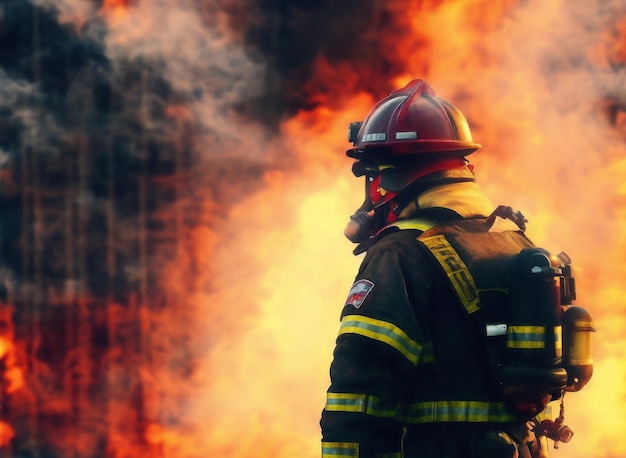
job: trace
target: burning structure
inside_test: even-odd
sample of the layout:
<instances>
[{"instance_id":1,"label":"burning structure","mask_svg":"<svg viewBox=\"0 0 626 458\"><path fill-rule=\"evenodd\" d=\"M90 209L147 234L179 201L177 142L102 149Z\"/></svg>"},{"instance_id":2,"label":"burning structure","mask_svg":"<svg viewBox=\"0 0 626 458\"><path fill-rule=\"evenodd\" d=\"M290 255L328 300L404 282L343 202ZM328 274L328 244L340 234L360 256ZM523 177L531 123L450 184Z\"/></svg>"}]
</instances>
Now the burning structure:
<instances>
[{"instance_id":1,"label":"burning structure","mask_svg":"<svg viewBox=\"0 0 626 458\"><path fill-rule=\"evenodd\" d=\"M580 268L579 300L593 311L599 331L594 385L568 413L580 444L567 455L619 457L626 451L618 438L624 426L619 418L601 426L625 397L623 278L626 266L626 161L626 8L621 1L493 1L281 2L237 0L1 0L0 5L0 180L3 218L0 227L0 357L3 363L0 420L0 457L75 457L318 456L318 420L327 383L326 371L339 311L356 266L340 230L357 203L348 170L344 126L364 115L371 102L412 77L426 77L466 111L476 139L486 147L473 159L489 193L519 206L531 220L530 236L539 243L566 249ZM509 189L527 189L531 200L511 195Z\"/></svg>"}]
</instances>

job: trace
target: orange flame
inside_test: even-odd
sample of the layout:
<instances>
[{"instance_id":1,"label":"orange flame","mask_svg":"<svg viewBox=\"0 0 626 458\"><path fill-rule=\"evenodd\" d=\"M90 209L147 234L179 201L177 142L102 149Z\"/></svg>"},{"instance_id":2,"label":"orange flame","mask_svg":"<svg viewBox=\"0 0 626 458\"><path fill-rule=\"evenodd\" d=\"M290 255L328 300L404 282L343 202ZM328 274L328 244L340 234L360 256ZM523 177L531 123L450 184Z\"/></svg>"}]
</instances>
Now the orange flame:
<instances>
[{"instance_id":1,"label":"orange flame","mask_svg":"<svg viewBox=\"0 0 626 458\"><path fill-rule=\"evenodd\" d=\"M24 387L24 373L18 358L17 351L14 342L14 329L11 316L13 313L13 307L2 304L0 307L0 323L2 323L2 330L0 334L0 359L3 364L2 376L5 380L4 389L5 393L10 395Z\"/></svg>"},{"instance_id":2,"label":"orange flame","mask_svg":"<svg viewBox=\"0 0 626 458\"><path fill-rule=\"evenodd\" d=\"M24 375L24 360L20 356L14 341L15 335L12 317L15 309L11 306L0 303L0 363L2 367L2 379L0 383L0 397L5 405L9 407L8 415L5 408L0 415L0 454L10 446L12 440L15 436L15 431L11 422L18 421L18 416L26 413L22 406L30 403L31 395L29 391L25 386Z\"/></svg>"},{"instance_id":3,"label":"orange flame","mask_svg":"<svg viewBox=\"0 0 626 458\"><path fill-rule=\"evenodd\" d=\"M15 435L14 431L10 424L0 421L0 449L8 446Z\"/></svg>"},{"instance_id":4,"label":"orange flame","mask_svg":"<svg viewBox=\"0 0 626 458\"><path fill-rule=\"evenodd\" d=\"M102 7L99 13L104 17L108 19L112 24L117 23L128 17L128 9L132 2L134 1L130 0L104 0Z\"/></svg>"}]
</instances>

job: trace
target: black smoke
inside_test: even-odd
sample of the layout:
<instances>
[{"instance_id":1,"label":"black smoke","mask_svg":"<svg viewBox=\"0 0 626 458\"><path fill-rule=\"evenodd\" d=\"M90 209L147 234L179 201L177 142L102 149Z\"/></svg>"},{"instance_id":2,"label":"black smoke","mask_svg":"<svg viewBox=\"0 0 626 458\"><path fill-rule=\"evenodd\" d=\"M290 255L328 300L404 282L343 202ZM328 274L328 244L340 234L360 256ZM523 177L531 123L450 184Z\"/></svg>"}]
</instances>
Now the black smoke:
<instances>
[{"instance_id":1,"label":"black smoke","mask_svg":"<svg viewBox=\"0 0 626 458\"><path fill-rule=\"evenodd\" d=\"M406 68L405 56L397 53L396 45L411 33L409 17L397 13L404 7L398 1L384 2L375 0L357 1L342 1L272 0L254 1L246 0L232 11L233 27L241 30L242 39L251 56L264 62L267 67L263 93L240 107L242 111L254 117L262 118L272 127L301 110L315 109L321 97L328 103L346 103L346 97L358 90L369 92L377 98L386 95L392 88L389 82ZM330 78L316 78L315 69L319 59L323 59L332 67L341 66L344 72L338 72Z\"/></svg>"}]
</instances>

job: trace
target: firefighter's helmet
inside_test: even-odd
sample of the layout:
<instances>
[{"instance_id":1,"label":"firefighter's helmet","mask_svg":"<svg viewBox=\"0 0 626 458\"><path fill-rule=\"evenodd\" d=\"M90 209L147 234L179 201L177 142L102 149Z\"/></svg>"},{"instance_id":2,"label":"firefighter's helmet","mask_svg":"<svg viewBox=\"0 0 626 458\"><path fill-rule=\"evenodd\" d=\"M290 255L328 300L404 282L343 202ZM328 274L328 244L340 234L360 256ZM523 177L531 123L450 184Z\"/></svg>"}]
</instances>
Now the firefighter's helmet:
<instances>
[{"instance_id":1,"label":"firefighter's helmet","mask_svg":"<svg viewBox=\"0 0 626 458\"><path fill-rule=\"evenodd\" d=\"M474 142L466 118L456 107L449 102L435 95L434 91L426 81L417 79L410 82L403 88L391 92L389 96L378 102L370 112L363 123L352 123L350 131L349 141L353 142L353 147L347 151L347 156L359 159L378 154L385 150L387 155L396 156L443 152L456 152L467 156L482 146Z\"/></svg>"},{"instance_id":2,"label":"firefighter's helmet","mask_svg":"<svg viewBox=\"0 0 626 458\"><path fill-rule=\"evenodd\" d=\"M354 176L366 176L365 202L351 218L351 223L346 230L346 236L354 242L363 241L383 226L394 221L395 215L391 205L399 206L398 196L415 183L440 183L443 171L447 181L469 181L474 179L465 157L482 147L473 141L470 129L464 115L451 103L435 95L434 91L425 80L416 79L377 102L363 122L350 123L348 140L354 144L345 154L358 160L353 165Z\"/></svg>"}]
</instances>

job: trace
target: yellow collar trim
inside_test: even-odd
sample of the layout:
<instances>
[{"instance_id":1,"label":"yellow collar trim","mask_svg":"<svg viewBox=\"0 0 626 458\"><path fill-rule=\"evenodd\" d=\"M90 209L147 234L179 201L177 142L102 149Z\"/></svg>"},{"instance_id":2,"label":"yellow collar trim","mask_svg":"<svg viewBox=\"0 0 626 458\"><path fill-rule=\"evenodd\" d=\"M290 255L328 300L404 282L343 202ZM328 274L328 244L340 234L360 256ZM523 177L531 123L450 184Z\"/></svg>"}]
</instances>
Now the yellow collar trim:
<instances>
[{"instance_id":1,"label":"yellow collar trim","mask_svg":"<svg viewBox=\"0 0 626 458\"><path fill-rule=\"evenodd\" d=\"M417 203L420 210L428 208L446 208L454 211L464 218L475 217L487 217L492 213L495 207L476 182L459 182L438 186L430 189L418 196Z\"/></svg>"}]
</instances>

